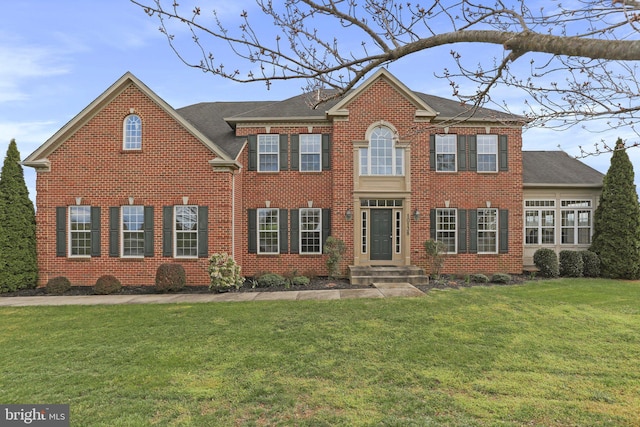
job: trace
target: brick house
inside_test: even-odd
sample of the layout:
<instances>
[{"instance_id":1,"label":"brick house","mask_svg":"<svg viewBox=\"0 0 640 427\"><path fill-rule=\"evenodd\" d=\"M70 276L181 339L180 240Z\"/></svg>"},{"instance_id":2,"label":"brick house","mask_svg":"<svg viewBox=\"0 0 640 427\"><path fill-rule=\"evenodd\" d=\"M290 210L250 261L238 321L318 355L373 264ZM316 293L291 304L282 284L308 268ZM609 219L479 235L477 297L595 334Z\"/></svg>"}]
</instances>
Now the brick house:
<instances>
[{"instance_id":1,"label":"brick house","mask_svg":"<svg viewBox=\"0 0 640 427\"><path fill-rule=\"evenodd\" d=\"M311 110L306 94L277 102L210 102L174 109L128 72L22 162L37 170L37 240L41 286L54 276L66 276L75 285L92 285L102 274L113 274L125 285L152 285L159 264L178 261L186 268L188 284L208 284L207 259L211 253L229 252L241 266L246 277L262 272L327 274L323 243L329 235L342 239L348 247L341 268L354 279L364 269L425 267L423 242L431 237L445 242L448 248L444 273L519 273L531 263L532 251L541 246L572 249L589 247L592 216L602 184L602 174L561 152L522 152L522 118L487 109L469 110L457 102L412 91L383 68L347 95Z\"/></svg>"}]
</instances>

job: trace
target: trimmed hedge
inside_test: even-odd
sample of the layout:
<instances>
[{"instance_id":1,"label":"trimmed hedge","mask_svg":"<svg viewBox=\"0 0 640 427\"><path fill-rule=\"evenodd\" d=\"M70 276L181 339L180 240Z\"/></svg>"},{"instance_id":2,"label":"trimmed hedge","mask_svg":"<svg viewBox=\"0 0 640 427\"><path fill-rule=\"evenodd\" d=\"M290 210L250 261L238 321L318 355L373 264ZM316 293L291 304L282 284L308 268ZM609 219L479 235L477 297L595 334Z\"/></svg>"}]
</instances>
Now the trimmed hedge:
<instances>
[{"instance_id":1,"label":"trimmed hedge","mask_svg":"<svg viewBox=\"0 0 640 427\"><path fill-rule=\"evenodd\" d=\"M473 282L478 283L487 283L489 282L489 278L486 275L482 274L473 274L470 276L470 280Z\"/></svg>"},{"instance_id":2,"label":"trimmed hedge","mask_svg":"<svg viewBox=\"0 0 640 427\"><path fill-rule=\"evenodd\" d=\"M122 285L119 280L115 277L111 275L104 275L98 278L94 287L94 292L99 295L107 295L117 293L122 289Z\"/></svg>"},{"instance_id":3,"label":"trimmed hedge","mask_svg":"<svg viewBox=\"0 0 640 427\"><path fill-rule=\"evenodd\" d=\"M58 276L51 279L47 282L46 287L46 293L53 295L62 295L71 288L71 283L66 277L62 276Z\"/></svg>"},{"instance_id":4,"label":"trimmed hedge","mask_svg":"<svg viewBox=\"0 0 640 427\"><path fill-rule=\"evenodd\" d=\"M539 248L534 254L533 259L534 263L539 270L540 276L550 278L554 278L559 276L559 268L558 257L554 250L547 248Z\"/></svg>"},{"instance_id":5,"label":"trimmed hedge","mask_svg":"<svg viewBox=\"0 0 640 427\"><path fill-rule=\"evenodd\" d=\"M582 277L584 265L582 255L578 251L566 250L561 250L559 256L559 271L561 276L566 277Z\"/></svg>"},{"instance_id":6,"label":"trimmed hedge","mask_svg":"<svg viewBox=\"0 0 640 427\"><path fill-rule=\"evenodd\" d=\"M266 273L256 278L257 287L264 288L283 286L286 286L288 282L284 277L278 274L272 273Z\"/></svg>"},{"instance_id":7,"label":"trimmed hedge","mask_svg":"<svg viewBox=\"0 0 640 427\"><path fill-rule=\"evenodd\" d=\"M583 273L584 277L590 277L594 278L596 277L600 277L601 273L600 268L600 258L596 253L591 251L585 250L580 252L583 262Z\"/></svg>"},{"instance_id":8,"label":"trimmed hedge","mask_svg":"<svg viewBox=\"0 0 640 427\"><path fill-rule=\"evenodd\" d=\"M186 274L183 266L176 263L164 263L159 266L156 273L155 285L157 291L162 293L179 291L186 286Z\"/></svg>"},{"instance_id":9,"label":"trimmed hedge","mask_svg":"<svg viewBox=\"0 0 640 427\"><path fill-rule=\"evenodd\" d=\"M491 278L491 283L507 284L511 282L512 278L509 274L501 273L495 273Z\"/></svg>"}]
</instances>

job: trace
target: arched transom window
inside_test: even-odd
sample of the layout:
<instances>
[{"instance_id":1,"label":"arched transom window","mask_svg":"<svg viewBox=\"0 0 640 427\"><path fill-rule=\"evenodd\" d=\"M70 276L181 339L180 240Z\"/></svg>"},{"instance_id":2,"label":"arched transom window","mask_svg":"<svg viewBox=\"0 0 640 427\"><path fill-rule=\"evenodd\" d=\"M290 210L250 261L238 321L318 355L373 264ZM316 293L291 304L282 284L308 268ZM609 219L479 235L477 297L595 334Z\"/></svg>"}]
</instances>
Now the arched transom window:
<instances>
[{"instance_id":1,"label":"arched transom window","mask_svg":"<svg viewBox=\"0 0 640 427\"><path fill-rule=\"evenodd\" d=\"M404 175L404 149L395 146L392 130L385 126L378 126L370 132L368 148L360 148L360 175Z\"/></svg>"},{"instance_id":2,"label":"arched transom window","mask_svg":"<svg viewBox=\"0 0 640 427\"><path fill-rule=\"evenodd\" d=\"M137 115L133 114L126 117L124 121L124 127L123 150L140 150L142 141L141 122L141 118Z\"/></svg>"}]
</instances>

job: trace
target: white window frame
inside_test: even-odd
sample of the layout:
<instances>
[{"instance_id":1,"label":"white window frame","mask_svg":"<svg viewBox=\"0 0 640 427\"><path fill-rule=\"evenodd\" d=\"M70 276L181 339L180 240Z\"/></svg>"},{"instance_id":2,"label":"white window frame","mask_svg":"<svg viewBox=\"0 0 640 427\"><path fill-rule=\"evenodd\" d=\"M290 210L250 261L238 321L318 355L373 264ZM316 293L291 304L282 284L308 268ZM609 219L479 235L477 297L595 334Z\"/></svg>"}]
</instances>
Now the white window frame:
<instances>
[{"instance_id":1,"label":"white window frame","mask_svg":"<svg viewBox=\"0 0 640 427\"><path fill-rule=\"evenodd\" d=\"M573 246L580 245L590 245L592 240L593 226L593 204L591 200L585 199L578 199L574 200L561 200L560 217L560 226L561 230L560 237L560 244L563 245ZM565 214L571 214L574 216L573 225L565 225ZM580 242L580 231L587 230L588 242ZM571 236L572 238L572 242L565 242L565 230L567 231L572 230ZM586 215L588 218L588 226L581 225L581 215Z\"/></svg>"},{"instance_id":2,"label":"white window frame","mask_svg":"<svg viewBox=\"0 0 640 427\"><path fill-rule=\"evenodd\" d=\"M257 225L256 229L257 235L257 254L279 254L280 248L279 221L280 221L279 214L279 209L275 208L259 208L257 211ZM273 248L274 232L275 234L275 251L263 250L263 247L272 246ZM267 230L260 229L262 225L270 225L275 225L275 229ZM264 235L265 239L269 238L273 241L269 245L261 243ZM275 221L272 219L271 223L269 224L265 221L267 218L276 218Z\"/></svg>"},{"instance_id":3,"label":"white window frame","mask_svg":"<svg viewBox=\"0 0 640 427\"><path fill-rule=\"evenodd\" d=\"M174 208L174 214L173 229L174 235L174 258L198 258L198 205L176 205ZM190 216L195 215L195 219L191 219L187 222L178 222L179 212L183 210L191 210L186 214ZM185 248L179 248L179 242L183 241L188 242L196 242L191 244L192 248L189 249L191 253L185 254ZM183 224L191 225L192 228L183 230L178 228L178 224ZM184 213L179 216L184 218ZM191 234L191 238L187 237Z\"/></svg>"},{"instance_id":4,"label":"white window frame","mask_svg":"<svg viewBox=\"0 0 640 427\"><path fill-rule=\"evenodd\" d=\"M394 132L388 126L378 126L373 129L370 134L368 147L359 149L360 161L360 175L365 176L404 176L405 172L404 167L405 148L397 147L393 137ZM382 156L374 157L377 159L386 159L382 165L378 163L374 167L373 145L378 143L390 145L380 148L376 146L376 151L389 151Z\"/></svg>"},{"instance_id":5,"label":"white window frame","mask_svg":"<svg viewBox=\"0 0 640 427\"><path fill-rule=\"evenodd\" d=\"M457 216L457 208L436 208L436 222L435 226L436 232L436 240L445 243L444 236L448 234L448 239L451 239L451 234L453 238L453 251L447 244L447 254L456 254L457 252L458 239L457 224L458 219ZM444 222L444 218L450 219L450 221ZM449 226L453 225L453 229L445 227Z\"/></svg>"},{"instance_id":6,"label":"white window frame","mask_svg":"<svg viewBox=\"0 0 640 427\"><path fill-rule=\"evenodd\" d=\"M91 228L92 222L91 213L91 206L87 205L75 205L69 206L68 213L68 237L69 241L68 248L68 256L75 258L87 258L91 257ZM82 242L85 244L74 244L74 241L78 242ZM74 218L79 219L74 221Z\"/></svg>"},{"instance_id":7,"label":"white window frame","mask_svg":"<svg viewBox=\"0 0 640 427\"><path fill-rule=\"evenodd\" d=\"M127 205L121 206L120 221L120 253L122 258L143 258L145 249L144 244L144 206L138 205ZM135 249L141 252L134 254L126 254L125 252L127 248L127 241L142 241L142 246L136 246ZM125 229L126 224L137 225L140 228L134 229ZM127 221L126 218L136 218L132 221ZM129 250L134 249L130 244ZM134 210L138 211L140 212L132 212ZM132 211L127 214L126 211Z\"/></svg>"},{"instance_id":8,"label":"white window frame","mask_svg":"<svg viewBox=\"0 0 640 427\"><path fill-rule=\"evenodd\" d=\"M130 114L123 120L123 150L128 151L142 150L142 125L140 116L134 114Z\"/></svg>"},{"instance_id":9,"label":"white window frame","mask_svg":"<svg viewBox=\"0 0 640 427\"><path fill-rule=\"evenodd\" d=\"M299 134L299 170L302 172L322 172L322 134ZM318 161L310 163L303 160L304 156L310 156L317 157ZM318 168L304 168L308 165L312 165ZM310 145L313 150L308 150Z\"/></svg>"},{"instance_id":10,"label":"white window frame","mask_svg":"<svg viewBox=\"0 0 640 427\"><path fill-rule=\"evenodd\" d=\"M435 140L436 172L457 172L457 135L451 134L437 135L435 136ZM445 164L440 159L444 156L453 156L453 169L445 169L440 166ZM448 165L451 162L447 162Z\"/></svg>"},{"instance_id":11,"label":"white window frame","mask_svg":"<svg viewBox=\"0 0 640 427\"><path fill-rule=\"evenodd\" d=\"M257 168L258 172L278 172L280 168L280 134L259 134L257 137ZM264 169L262 158L264 156L275 156L275 169ZM275 146L275 151L266 151L266 147L271 149ZM267 146L263 146L264 143Z\"/></svg>"},{"instance_id":12,"label":"white window frame","mask_svg":"<svg viewBox=\"0 0 640 427\"><path fill-rule=\"evenodd\" d=\"M498 253L499 244L498 240L499 236L498 232L499 228L498 223L499 219L498 214L498 209L494 208L483 208L477 210L477 246L479 254L494 254ZM485 244L481 245L481 241L491 237L489 236L493 236L493 241L495 242L493 250L482 250L481 247L485 249L489 246ZM484 222L480 220L490 213L493 217L495 221L488 221Z\"/></svg>"},{"instance_id":13,"label":"white window frame","mask_svg":"<svg viewBox=\"0 0 640 427\"><path fill-rule=\"evenodd\" d=\"M303 208L299 210L299 248L300 254L310 255L311 254L322 254L322 210L319 208ZM311 239L318 242L317 245L317 250L305 250L308 248L317 244L312 244L304 243ZM308 214L312 214L318 221L314 223L303 220L309 217ZM304 228L309 226L313 226L313 228Z\"/></svg>"},{"instance_id":14,"label":"white window frame","mask_svg":"<svg viewBox=\"0 0 640 427\"><path fill-rule=\"evenodd\" d=\"M361 213L361 250L362 254L368 254L368 239L367 241L368 233L368 210L362 210Z\"/></svg>"},{"instance_id":15,"label":"white window frame","mask_svg":"<svg viewBox=\"0 0 640 427\"><path fill-rule=\"evenodd\" d=\"M476 135L477 153L477 172L484 173L491 173L498 172L498 135L491 134L491 135ZM492 169L485 169L484 166L490 162L481 161L481 156L492 156L494 160L491 163L496 167Z\"/></svg>"},{"instance_id":16,"label":"white window frame","mask_svg":"<svg viewBox=\"0 0 640 427\"><path fill-rule=\"evenodd\" d=\"M555 200L549 199L525 200L524 217L524 241L526 246L543 246L545 245L554 246L556 241L556 234L557 216ZM530 242L530 231L536 231L536 242ZM531 217L536 217L537 223L529 223L528 220ZM551 236L551 242L543 240ZM549 223L549 218L551 221L551 226ZM547 232L545 235L545 229Z\"/></svg>"}]
</instances>

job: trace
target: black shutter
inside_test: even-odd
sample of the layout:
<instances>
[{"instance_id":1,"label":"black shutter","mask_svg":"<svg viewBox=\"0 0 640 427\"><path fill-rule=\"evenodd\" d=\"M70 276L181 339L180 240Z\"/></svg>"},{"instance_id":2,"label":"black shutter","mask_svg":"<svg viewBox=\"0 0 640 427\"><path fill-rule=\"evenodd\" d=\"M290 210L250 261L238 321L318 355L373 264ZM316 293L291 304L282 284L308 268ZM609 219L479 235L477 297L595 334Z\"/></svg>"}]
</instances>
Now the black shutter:
<instances>
[{"instance_id":1,"label":"black shutter","mask_svg":"<svg viewBox=\"0 0 640 427\"><path fill-rule=\"evenodd\" d=\"M458 135L457 140L457 151L458 171L465 171L467 168L466 141L466 135Z\"/></svg>"},{"instance_id":2,"label":"black shutter","mask_svg":"<svg viewBox=\"0 0 640 427\"><path fill-rule=\"evenodd\" d=\"M436 137L433 133L430 136L429 148L430 158L430 169L432 170L436 170L436 140L435 142Z\"/></svg>"},{"instance_id":3,"label":"black shutter","mask_svg":"<svg viewBox=\"0 0 640 427\"><path fill-rule=\"evenodd\" d=\"M248 171L257 171L257 135L248 135L248 144L249 148L248 153Z\"/></svg>"},{"instance_id":4,"label":"black shutter","mask_svg":"<svg viewBox=\"0 0 640 427\"><path fill-rule=\"evenodd\" d=\"M280 148L280 160L279 158L280 166L280 171L284 171L288 170L288 134L279 134Z\"/></svg>"},{"instance_id":5,"label":"black shutter","mask_svg":"<svg viewBox=\"0 0 640 427\"><path fill-rule=\"evenodd\" d=\"M499 253L508 253L508 237L509 239L508 231L509 227L508 222L508 210L499 210Z\"/></svg>"},{"instance_id":6,"label":"black shutter","mask_svg":"<svg viewBox=\"0 0 640 427\"><path fill-rule=\"evenodd\" d=\"M91 257L101 257L101 238L100 230L101 212L100 207L91 207Z\"/></svg>"},{"instance_id":7,"label":"black shutter","mask_svg":"<svg viewBox=\"0 0 640 427\"><path fill-rule=\"evenodd\" d=\"M322 170L331 170L331 141L330 134L322 134Z\"/></svg>"},{"instance_id":8,"label":"black shutter","mask_svg":"<svg viewBox=\"0 0 640 427\"><path fill-rule=\"evenodd\" d=\"M299 210L295 209L290 211L291 232L290 241L290 252L298 254L300 250L299 247Z\"/></svg>"},{"instance_id":9,"label":"black shutter","mask_svg":"<svg viewBox=\"0 0 640 427\"><path fill-rule=\"evenodd\" d=\"M499 171L508 171L508 140L507 135L499 135Z\"/></svg>"},{"instance_id":10,"label":"black shutter","mask_svg":"<svg viewBox=\"0 0 640 427\"><path fill-rule=\"evenodd\" d=\"M468 214L469 222L469 253L478 253L477 242L477 210L469 210Z\"/></svg>"},{"instance_id":11,"label":"black shutter","mask_svg":"<svg viewBox=\"0 0 640 427\"><path fill-rule=\"evenodd\" d=\"M154 257L154 233L153 235L154 227L154 206L145 206L144 209L144 257Z\"/></svg>"},{"instance_id":12,"label":"black shutter","mask_svg":"<svg viewBox=\"0 0 640 427\"><path fill-rule=\"evenodd\" d=\"M56 207L56 257L66 257L66 235L67 213L67 207Z\"/></svg>"},{"instance_id":13,"label":"black shutter","mask_svg":"<svg viewBox=\"0 0 640 427\"><path fill-rule=\"evenodd\" d=\"M475 135L468 135L467 138L467 143L469 148L468 169L471 171L477 171L477 139Z\"/></svg>"},{"instance_id":14,"label":"black shutter","mask_svg":"<svg viewBox=\"0 0 640 427\"><path fill-rule=\"evenodd\" d=\"M283 254L288 253L288 211L285 209L279 209L279 253Z\"/></svg>"},{"instance_id":15,"label":"black shutter","mask_svg":"<svg viewBox=\"0 0 640 427\"><path fill-rule=\"evenodd\" d=\"M257 253L257 209L248 209L248 253Z\"/></svg>"},{"instance_id":16,"label":"black shutter","mask_svg":"<svg viewBox=\"0 0 640 427\"><path fill-rule=\"evenodd\" d=\"M436 240L436 209L430 209L430 240Z\"/></svg>"},{"instance_id":17,"label":"black shutter","mask_svg":"<svg viewBox=\"0 0 640 427\"><path fill-rule=\"evenodd\" d=\"M164 257L173 257L173 240L172 242L173 234L173 206L163 206L163 229L162 233L163 237L162 247Z\"/></svg>"},{"instance_id":18,"label":"black shutter","mask_svg":"<svg viewBox=\"0 0 640 427\"><path fill-rule=\"evenodd\" d=\"M118 257L120 250L119 244L120 230L120 207L109 207L109 257Z\"/></svg>"},{"instance_id":19,"label":"black shutter","mask_svg":"<svg viewBox=\"0 0 640 427\"><path fill-rule=\"evenodd\" d=\"M322 246L321 251L324 252L324 246L328 237L331 235L331 209L322 209Z\"/></svg>"},{"instance_id":20,"label":"black shutter","mask_svg":"<svg viewBox=\"0 0 640 427\"><path fill-rule=\"evenodd\" d=\"M291 134L291 170L295 171L299 170L299 134Z\"/></svg>"},{"instance_id":21,"label":"black shutter","mask_svg":"<svg viewBox=\"0 0 640 427\"><path fill-rule=\"evenodd\" d=\"M198 258L208 258L208 206L199 206L198 209Z\"/></svg>"},{"instance_id":22,"label":"black shutter","mask_svg":"<svg viewBox=\"0 0 640 427\"><path fill-rule=\"evenodd\" d=\"M458 253L467 253L467 210L458 209L458 222L457 226L458 238Z\"/></svg>"}]
</instances>

